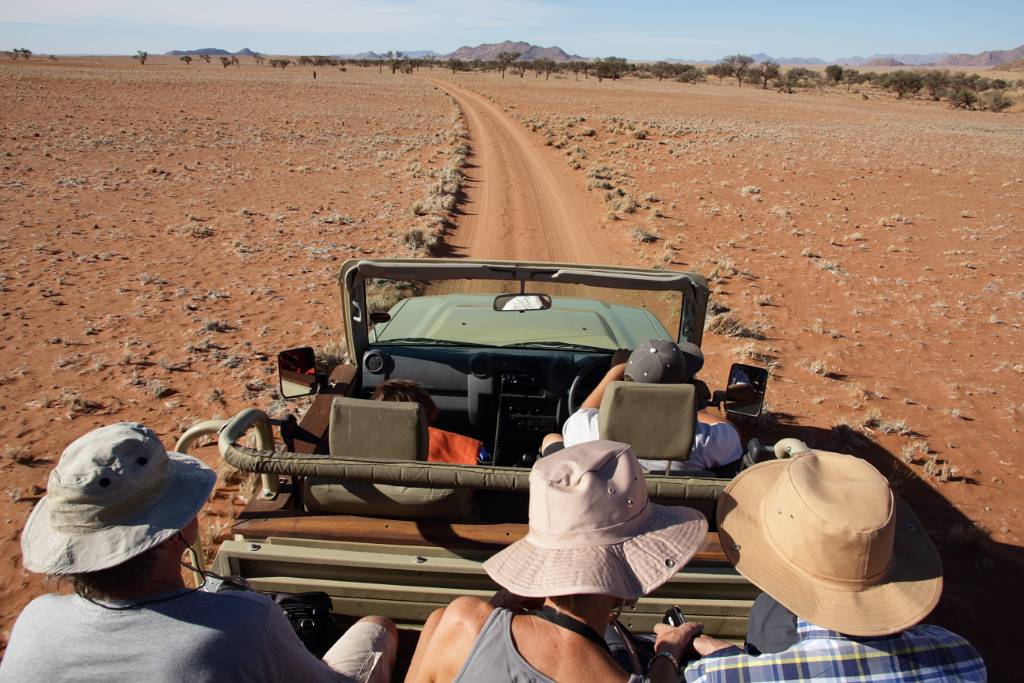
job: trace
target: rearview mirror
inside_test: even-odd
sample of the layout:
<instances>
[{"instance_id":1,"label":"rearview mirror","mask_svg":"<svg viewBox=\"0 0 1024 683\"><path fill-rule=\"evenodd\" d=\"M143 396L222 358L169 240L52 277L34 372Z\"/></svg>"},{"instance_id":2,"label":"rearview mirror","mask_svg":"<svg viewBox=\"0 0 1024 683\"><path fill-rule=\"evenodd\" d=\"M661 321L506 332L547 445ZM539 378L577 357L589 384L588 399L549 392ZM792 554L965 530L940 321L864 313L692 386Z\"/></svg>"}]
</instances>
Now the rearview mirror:
<instances>
[{"instance_id":1,"label":"rearview mirror","mask_svg":"<svg viewBox=\"0 0 1024 683\"><path fill-rule=\"evenodd\" d=\"M496 311L517 311L521 312L525 311L544 310L550 309L551 305L551 297L546 294L535 294L519 293L521 294L501 295L497 296L494 300L493 309Z\"/></svg>"},{"instance_id":2,"label":"rearview mirror","mask_svg":"<svg viewBox=\"0 0 1024 683\"><path fill-rule=\"evenodd\" d=\"M286 399L295 398L315 394L318 388L318 378L316 373L315 351L310 347L302 347L283 351L278 354L278 366L281 396Z\"/></svg>"},{"instance_id":3,"label":"rearview mirror","mask_svg":"<svg viewBox=\"0 0 1024 683\"><path fill-rule=\"evenodd\" d=\"M759 416L762 411L768 377L767 369L744 364L733 364L730 371L725 394L724 408L727 414L755 418Z\"/></svg>"}]
</instances>

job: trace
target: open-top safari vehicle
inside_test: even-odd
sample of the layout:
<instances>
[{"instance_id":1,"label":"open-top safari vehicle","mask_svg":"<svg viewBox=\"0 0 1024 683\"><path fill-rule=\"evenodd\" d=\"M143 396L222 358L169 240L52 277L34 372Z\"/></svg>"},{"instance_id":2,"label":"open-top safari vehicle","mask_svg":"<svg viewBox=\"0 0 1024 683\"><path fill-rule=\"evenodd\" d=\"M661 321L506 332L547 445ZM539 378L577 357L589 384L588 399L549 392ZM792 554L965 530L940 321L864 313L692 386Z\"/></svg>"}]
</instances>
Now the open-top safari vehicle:
<instances>
[{"instance_id":1,"label":"open-top safari vehicle","mask_svg":"<svg viewBox=\"0 0 1024 683\"><path fill-rule=\"evenodd\" d=\"M247 578L256 589L271 591L325 591L339 616L383 615L414 629L435 609L462 595L490 596L496 588L481 568L482 560L525 534L529 469L544 433L555 432L605 374L613 352L655 338L701 342L709 290L704 278L694 273L615 267L452 259L348 260L339 274L348 362L318 373L311 348L290 349L278 357L283 397L316 395L302 419L270 420L262 410L250 407L228 420L196 424L177 445L183 451L200 435L219 432L219 452L233 467L262 475L262 486L217 552L214 571ZM714 504L732 472L694 472L692 476L648 475L648 493L659 503L699 508L713 524L702 550L675 578L622 615L630 629L650 630L669 606L679 605L689 619L704 623L706 632L725 638L742 638L756 589L729 566L714 532ZM601 410L601 437L631 444L639 458L686 461L693 442L698 406L708 398L695 384L655 385L619 382L606 391ZM475 465L427 462L427 417L419 404L367 400L374 388L390 377L417 380L430 392L438 409L434 425L482 440L491 457ZM733 366L727 391L714 396L732 417L759 415L768 373L749 366ZM239 444L248 430L255 430L255 449ZM276 446L275 426L284 447Z\"/></svg>"}]
</instances>

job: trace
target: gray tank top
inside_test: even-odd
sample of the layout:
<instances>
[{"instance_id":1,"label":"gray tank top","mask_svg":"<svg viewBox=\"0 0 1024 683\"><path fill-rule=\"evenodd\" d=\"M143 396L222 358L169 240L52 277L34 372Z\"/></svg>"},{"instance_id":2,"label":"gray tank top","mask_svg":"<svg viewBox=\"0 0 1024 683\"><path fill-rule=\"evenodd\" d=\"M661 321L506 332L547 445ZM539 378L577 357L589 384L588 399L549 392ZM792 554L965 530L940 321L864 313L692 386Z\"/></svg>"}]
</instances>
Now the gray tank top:
<instances>
[{"instance_id":1,"label":"gray tank top","mask_svg":"<svg viewBox=\"0 0 1024 683\"><path fill-rule=\"evenodd\" d=\"M490 683L498 681L514 683L556 683L531 666L516 650L511 635L511 625L513 614L509 609L498 608L492 611L477 638L464 664L455 678L455 683ZM629 678L629 683L640 683L646 679L634 675Z\"/></svg>"}]
</instances>

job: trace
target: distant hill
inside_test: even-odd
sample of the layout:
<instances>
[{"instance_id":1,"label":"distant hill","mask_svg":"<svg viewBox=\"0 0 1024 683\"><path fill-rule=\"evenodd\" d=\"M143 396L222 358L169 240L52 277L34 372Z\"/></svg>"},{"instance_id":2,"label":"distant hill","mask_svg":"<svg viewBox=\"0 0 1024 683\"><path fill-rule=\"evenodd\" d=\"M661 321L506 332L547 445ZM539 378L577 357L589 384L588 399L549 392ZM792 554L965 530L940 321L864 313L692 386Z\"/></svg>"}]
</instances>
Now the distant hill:
<instances>
[{"instance_id":1,"label":"distant hill","mask_svg":"<svg viewBox=\"0 0 1024 683\"><path fill-rule=\"evenodd\" d=\"M1024 71L1024 58L1004 64L991 67L995 69L1011 71Z\"/></svg>"},{"instance_id":2,"label":"distant hill","mask_svg":"<svg viewBox=\"0 0 1024 683\"><path fill-rule=\"evenodd\" d=\"M549 59L558 62L584 59L576 55L570 55L559 47L539 47L526 42L505 41L500 43L482 44L474 47L464 46L441 58L456 59L467 61L477 60L490 61L495 59L500 52L513 52L521 54L517 61L532 61L538 59Z\"/></svg>"},{"instance_id":3,"label":"distant hill","mask_svg":"<svg viewBox=\"0 0 1024 683\"><path fill-rule=\"evenodd\" d=\"M841 58L837 59L835 63L853 66L881 66L885 65L894 66L921 66L932 65L948 67L994 67L1024 58L1024 44L1014 49L987 51L976 54L961 53L905 54L876 54L866 58L860 56ZM899 64L886 63L887 59Z\"/></svg>"},{"instance_id":4,"label":"distant hill","mask_svg":"<svg viewBox=\"0 0 1024 683\"><path fill-rule=\"evenodd\" d=\"M333 56L344 59L367 60L378 60L387 58L385 53L377 53L373 51L368 51L355 54L338 54ZM402 50L398 51L406 58L421 59L439 57L439 53L431 50Z\"/></svg>"},{"instance_id":5,"label":"distant hill","mask_svg":"<svg viewBox=\"0 0 1024 683\"><path fill-rule=\"evenodd\" d=\"M185 50L175 50L164 53L165 55L172 56L196 56L206 54L214 56L221 55L226 56L230 56L232 53L226 50L217 48L201 48L203 49Z\"/></svg>"},{"instance_id":6,"label":"distant hill","mask_svg":"<svg viewBox=\"0 0 1024 683\"><path fill-rule=\"evenodd\" d=\"M987 51L976 54L968 54L960 53L950 55L937 63L942 66L969 67L992 67L1010 63L1024 58L1024 45L1008 50Z\"/></svg>"},{"instance_id":7,"label":"distant hill","mask_svg":"<svg viewBox=\"0 0 1024 683\"><path fill-rule=\"evenodd\" d=\"M876 57L878 58L871 59L865 62L862 66L869 67L891 67L906 66L905 63L890 57Z\"/></svg>"},{"instance_id":8,"label":"distant hill","mask_svg":"<svg viewBox=\"0 0 1024 683\"><path fill-rule=\"evenodd\" d=\"M863 66L873 61L890 59L898 62L902 65L915 66L919 66L932 65L949 56L949 53L936 53L932 54L875 54L868 57L859 56L838 58L833 63L850 66Z\"/></svg>"},{"instance_id":9,"label":"distant hill","mask_svg":"<svg viewBox=\"0 0 1024 683\"><path fill-rule=\"evenodd\" d=\"M258 53L248 48L244 48L234 53L234 55L239 56L254 56Z\"/></svg>"},{"instance_id":10,"label":"distant hill","mask_svg":"<svg viewBox=\"0 0 1024 683\"><path fill-rule=\"evenodd\" d=\"M771 60L781 65L825 65L828 63L821 59L813 57L799 57L775 58L763 53L750 55L755 61L755 63L763 63Z\"/></svg>"}]
</instances>

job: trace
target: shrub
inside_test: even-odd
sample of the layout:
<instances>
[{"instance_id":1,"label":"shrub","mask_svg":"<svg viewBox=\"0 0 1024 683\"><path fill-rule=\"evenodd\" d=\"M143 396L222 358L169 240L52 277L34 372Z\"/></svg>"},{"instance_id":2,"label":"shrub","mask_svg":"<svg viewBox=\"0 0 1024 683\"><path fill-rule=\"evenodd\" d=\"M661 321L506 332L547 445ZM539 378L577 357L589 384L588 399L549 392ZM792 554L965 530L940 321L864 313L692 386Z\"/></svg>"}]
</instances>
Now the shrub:
<instances>
[{"instance_id":1,"label":"shrub","mask_svg":"<svg viewBox=\"0 0 1024 683\"><path fill-rule=\"evenodd\" d=\"M839 83L843 76L844 70L842 66L833 64L826 67L825 72L827 78L835 84Z\"/></svg>"},{"instance_id":2,"label":"shrub","mask_svg":"<svg viewBox=\"0 0 1024 683\"><path fill-rule=\"evenodd\" d=\"M654 243L658 239L656 235L636 227L632 232L632 238L634 242L643 243Z\"/></svg>"},{"instance_id":3,"label":"shrub","mask_svg":"<svg viewBox=\"0 0 1024 683\"><path fill-rule=\"evenodd\" d=\"M884 84L886 88L890 89L896 92L898 98L902 98L908 94L912 94L921 90L924 85L924 81L921 75L914 72L901 70L886 75Z\"/></svg>"},{"instance_id":4,"label":"shrub","mask_svg":"<svg viewBox=\"0 0 1024 683\"><path fill-rule=\"evenodd\" d=\"M980 97L981 108L989 111L1000 112L1010 107L1013 103L1011 99L1007 97L1004 91L1000 89L985 91Z\"/></svg>"},{"instance_id":5,"label":"shrub","mask_svg":"<svg viewBox=\"0 0 1024 683\"><path fill-rule=\"evenodd\" d=\"M978 99L974 93L965 88L959 88L952 93L949 97L950 106L953 108L959 108L972 110Z\"/></svg>"}]
</instances>

